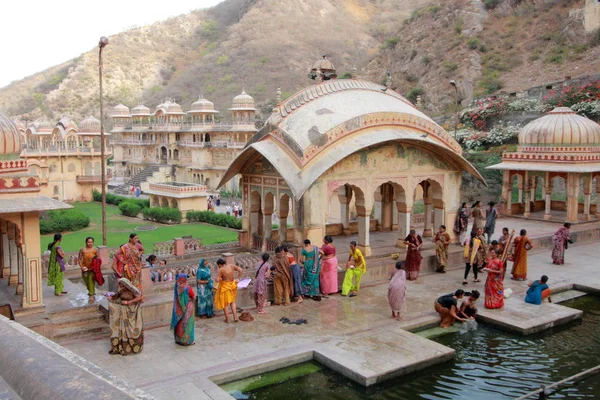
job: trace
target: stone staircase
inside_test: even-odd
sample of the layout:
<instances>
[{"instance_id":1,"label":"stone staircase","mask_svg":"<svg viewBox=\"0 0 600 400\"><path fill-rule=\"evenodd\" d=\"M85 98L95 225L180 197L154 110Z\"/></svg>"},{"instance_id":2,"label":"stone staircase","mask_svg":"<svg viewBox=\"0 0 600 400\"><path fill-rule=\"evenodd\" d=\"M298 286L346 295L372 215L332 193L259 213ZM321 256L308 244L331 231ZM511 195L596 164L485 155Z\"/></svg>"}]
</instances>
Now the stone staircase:
<instances>
[{"instance_id":1,"label":"stone staircase","mask_svg":"<svg viewBox=\"0 0 600 400\"><path fill-rule=\"evenodd\" d=\"M49 321L52 326L52 333L50 338L54 341L59 342L59 341L77 338L97 336L104 336L108 337L110 330L105 315L101 310L98 304L93 304L88 306L59 311L49 314Z\"/></svg>"},{"instance_id":2,"label":"stone staircase","mask_svg":"<svg viewBox=\"0 0 600 400\"><path fill-rule=\"evenodd\" d=\"M132 177L121 185L116 187L113 191L115 194L124 195L131 195L130 186L140 186L142 182L144 182L156 172L158 172L161 166L159 165L149 165L137 174Z\"/></svg>"}]
</instances>

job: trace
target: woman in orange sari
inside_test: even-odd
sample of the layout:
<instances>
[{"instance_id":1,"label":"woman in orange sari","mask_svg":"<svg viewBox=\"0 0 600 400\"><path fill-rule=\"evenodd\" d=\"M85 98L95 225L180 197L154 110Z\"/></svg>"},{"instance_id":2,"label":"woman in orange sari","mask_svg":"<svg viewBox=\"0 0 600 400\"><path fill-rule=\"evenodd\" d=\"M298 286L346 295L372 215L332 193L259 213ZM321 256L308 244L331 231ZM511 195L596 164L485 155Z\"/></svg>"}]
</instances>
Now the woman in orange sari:
<instances>
[{"instance_id":1,"label":"woman in orange sari","mask_svg":"<svg viewBox=\"0 0 600 400\"><path fill-rule=\"evenodd\" d=\"M121 246L114 256L112 268L117 278L118 279L123 277L127 279L142 292L142 282L141 275L142 269L141 256L143 249L139 243L139 239L137 234L133 233L129 235L129 241Z\"/></svg>"},{"instance_id":2,"label":"woman in orange sari","mask_svg":"<svg viewBox=\"0 0 600 400\"><path fill-rule=\"evenodd\" d=\"M514 239L513 242L514 249L513 250L513 266L511 271L512 279L517 280L525 280L527 277L527 252L533 248L531 241L527 236L527 232L524 228L520 232L520 236Z\"/></svg>"},{"instance_id":3,"label":"woman in orange sari","mask_svg":"<svg viewBox=\"0 0 600 400\"><path fill-rule=\"evenodd\" d=\"M490 250L490 257L487 261L486 266L482 271L487 272L488 274L485 284L485 307L489 309L503 308L504 304L503 275L503 262L498 258L495 250Z\"/></svg>"}]
</instances>

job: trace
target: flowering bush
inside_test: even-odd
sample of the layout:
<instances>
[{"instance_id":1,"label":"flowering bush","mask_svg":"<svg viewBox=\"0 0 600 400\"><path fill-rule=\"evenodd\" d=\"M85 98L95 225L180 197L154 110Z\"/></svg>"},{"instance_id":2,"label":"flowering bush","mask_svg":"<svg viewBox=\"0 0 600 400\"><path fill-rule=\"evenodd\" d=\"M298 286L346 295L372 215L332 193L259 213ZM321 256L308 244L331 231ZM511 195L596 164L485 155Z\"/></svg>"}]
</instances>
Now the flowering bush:
<instances>
[{"instance_id":1,"label":"flowering bush","mask_svg":"<svg viewBox=\"0 0 600 400\"><path fill-rule=\"evenodd\" d=\"M544 99L544 103L545 103L553 107L570 107L578 103L589 102L600 100L600 81L595 81L588 83L581 86L573 85L564 86L557 90L551 91Z\"/></svg>"},{"instance_id":2,"label":"flowering bush","mask_svg":"<svg viewBox=\"0 0 600 400\"><path fill-rule=\"evenodd\" d=\"M506 110L510 112L517 112L521 111L532 112L541 112L545 110L545 105L541 103L536 99L521 98L523 99L517 99L512 101L507 104Z\"/></svg>"},{"instance_id":3,"label":"flowering bush","mask_svg":"<svg viewBox=\"0 0 600 400\"><path fill-rule=\"evenodd\" d=\"M464 149L468 150L483 149L517 142L520 126L509 125L505 126L499 124L487 132L470 129L462 129L457 132L456 139Z\"/></svg>"},{"instance_id":4,"label":"flowering bush","mask_svg":"<svg viewBox=\"0 0 600 400\"><path fill-rule=\"evenodd\" d=\"M463 123L467 125L471 125L475 128L482 131L486 129L486 118L502 115L506 109L506 101L504 98L492 97L477 100L472 107L467 109L462 112L460 118Z\"/></svg>"},{"instance_id":5,"label":"flowering bush","mask_svg":"<svg viewBox=\"0 0 600 400\"><path fill-rule=\"evenodd\" d=\"M593 100L595 101L583 102L575 104L570 107L571 109L579 114L589 118L597 120L600 119L600 100Z\"/></svg>"}]
</instances>

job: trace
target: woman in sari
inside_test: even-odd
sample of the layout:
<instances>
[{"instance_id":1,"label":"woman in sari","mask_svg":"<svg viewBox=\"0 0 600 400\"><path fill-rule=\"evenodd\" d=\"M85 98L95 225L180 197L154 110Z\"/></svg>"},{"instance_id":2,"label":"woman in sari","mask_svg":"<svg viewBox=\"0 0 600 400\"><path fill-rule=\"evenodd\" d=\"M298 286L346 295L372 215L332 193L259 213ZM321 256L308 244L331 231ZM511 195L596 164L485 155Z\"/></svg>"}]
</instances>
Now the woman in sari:
<instances>
[{"instance_id":1,"label":"woman in sari","mask_svg":"<svg viewBox=\"0 0 600 400\"><path fill-rule=\"evenodd\" d=\"M529 287L526 293L525 302L531 304L539 305L542 303L543 299L548 298L548 302L552 302L550 297L551 291L547 284L548 276L543 275L539 281L530 282L528 285Z\"/></svg>"},{"instance_id":2,"label":"woman in sari","mask_svg":"<svg viewBox=\"0 0 600 400\"><path fill-rule=\"evenodd\" d=\"M312 298L317 301L320 300L320 293L319 276L320 272L319 255L319 248L311 244L310 240L306 239L304 242L304 248L301 253L299 261L303 266L302 288L304 296Z\"/></svg>"},{"instance_id":3,"label":"woman in sari","mask_svg":"<svg viewBox=\"0 0 600 400\"><path fill-rule=\"evenodd\" d=\"M97 257L97 248L94 247L94 239L91 237L87 237L85 241L86 246L80 249L78 259L78 263L81 269L83 282L84 282L88 290L88 296L93 297L95 294L95 282L94 273L92 270L92 262L95 257Z\"/></svg>"},{"instance_id":4,"label":"woman in sari","mask_svg":"<svg viewBox=\"0 0 600 400\"><path fill-rule=\"evenodd\" d=\"M453 230L459 239L459 244L464 245L466 238L466 234L468 226L468 222L469 214L467 206L467 203L462 203L461 208L459 209Z\"/></svg>"},{"instance_id":5,"label":"woman in sari","mask_svg":"<svg viewBox=\"0 0 600 400\"><path fill-rule=\"evenodd\" d=\"M174 330L174 337L175 343L184 346L194 345L194 306L195 294L191 286L188 284L187 275L183 274L178 274L174 288L174 300L171 324L171 329Z\"/></svg>"},{"instance_id":6,"label":"woman in sari","mask_svg":"<svg viewBox=\"0 0 600 400\"><path fill-rule=\"evenodd\" d=\"M503 308L504 304L503 275L503 262L499 259L498 259L496 251L492 250L490 252L490 257L482 271L488 272L488 275L485 284L485 307L489 309Z\"/></svg>"},{"instance_id":7,"label":"woman in sari","mask_svg":"<svg viewBox=\"0 0 600 400\"><path fill-rule=\"evenodd\" d=\"M560 265L564 265L564 259L565 251L568 247L568 244L572 242L569 231L572 224L567 222L554 234L552 239L554 246L552 252L552 256L553 264Z\"/></svg>"},{"instance_id":8,"label":"woman in sari","mask_svg":"<svg viewBox=\"0 0 600 400\"><path fill-rule=\"evenodd\" d=\"M406 237L404 242L407 246L407 253L405 263L405 269L407 273L408 280L413 281L418 279L422 257L420 251L423 244L422 238L418 235L417 235L415 230L411 228L409 235Z\"/></svg>"},{"instance_id":9,"label":"woman in sari","mask_svg":"<svg viewBox=\"0 0 600 400\"><path fill-rule=\"evenodd\" d=\"M210 318L214 316L213 303L213 283L210 266L205 265L204 259L200 259L196 274L197 286L197 306L196 315L205 318Z\"/></svg>"},{"instance_id":10,"label":"woman in sari","mask_svg":"<svg viewBox=\"0 0 600 400\"><path fill-rule=\"evenodd\" d=\"M125 278L120 278L118 282L119 290L113 295L109 297L109 309L110 341L111 348L109 354L133 355L138 354L142 351L144 342L143 321L142 314L140 310L141 293L138 288Z\"/></svg>"},{"instance_id":11,"label":"woman in sari","mask_svg":"<svg viewBox=\"0 0 600 400\"><path fill-rule=\"evenodd\" d=\"M436 245L436 255L437 267L436 271L440 273L444 273L447 266L448 258L448 247L451 241L450 235L446 231L446 225L440 225L439 229L434 238L434 242Z\"/></svg>"},{"instance_id":12,"label":"woman in sari","mask_svg":"<svg viewBox=\"0 0 600 400\"><path fill-rule=\"evenodd\" d=\"M362 277L366 271L366 261L360 249L357 248L357 241L350 241L350 251L348 261L346 265L346 271L342 286L342 290L341 294L344 296L355 297L360 288L360 284Z\"/></svg>"},{"instance_id":13,"label":"woman in sari","mask_svg":"<svg viewBox=\"0 0 600 400\"><path fill-rule=\"evenodd\" d=\"M482 229L482 232L484 227L485 219L483 215L483 211L481 209L481 205L480 201L478 201L474 203L474 204L471 211L471 215L473 218L473 224L471 232L475 232L476 233L478 229Z\"/></svg>"},{"instance_id":14,"label":"woman in sari","mask_svg":"<svg viewBox=\"0 0 600 400\"><path fill-rule=\"evenodd\" d=\"M530 240L527 236L527 232L524 228L520 232L520 236L513 240L513 266L511 271L512 279L517 280L525 280L527 276L527 252L533 248L533 246Z\"/></svg>"},{"instance_id":15,"label":"woman in sari","mask_svg":"<svg viewBox=\"0 0 600 400\"><path fill-rule=\"evenodd\" d=\"M137 234L133 233L129 235L129 241L121 246L117 251L114 256L112 267L116 277L119 278L123 277L128 279L132 283L142 292L142 286L141 273L142 269L141 256L143 249L139 244L139 239Z\"/></svg>"},{"instance_id":16,"label":"woman in sari","mask_svg":"<svg viewBox=\"0 0 600 400\"><path fill-rule=\"evenodd\" d=\"M267 253L262 254L262 261L257 265L257 269L254 282L254 289L253 291L255 304L257 309L258 314L265 314L264 308L266 304L267 286L267 280L270 276L271 271L271 267L268 261L270 259L270 255Z\"/></svg>"},{"instance_id":17,"label":"woman in sari","mask_svg":"<svg viewBox=\"0 0 600 400\"><path fill-rule=\"evenodd\" d=\"M303 301L302 290L302 274L301 269L296 260L294 256L286 245L281 248L288 258L290 266L290 270L292 277L292 295L296 298L298 303L300 303Z\"/></svg>"},{"instance_id":18,"label":"woman in sari","mask_svg":"<svg viewBox=\"0 0 600 400\"><path fill-rule=\"evenodd\" d=\"M332 245L333 240L331 236L325 236L323 240L323 245L320 250L321 258L320 285L321 291L325 297L330 294L334 294L338 292L338 285L337 272L338 261L336 255L336 250L333 244Z\"/></svg>"},{"instance_id":19,"label":"woman in sari","mask_svg":"<svg viewBox=\"0 0 600 400\"><path fill-rule=\"evenodd\" d=\"M404 262L397 262L395 271L392 275L388 288L388 302L392 310L392 318L399 320L401 319L400 314L401 310L406 294L406 273L404 269Z\"/></svg>"},{"instance_id":20,"label":"woman in sari","mask_svg":"<svg viewBox=\"0 0 600 400\"><path fill-rule=\"evenodd\" d=\"M51 253L49 259L48 273L47 286L54 286L54 292L55 296L61 296L68 293L62 289L64 288L63 274L66 268L65 255L60 245L62 238L62 234L58 233L54 235L54 241L47 246Z\"/></svg>"},{"instance_id":21,"label":"woman in sari","mask_svg":"<svg viewBox=\"0 0 600 400\"><path fill-rule=\"evenodd\" d=\"M483 232L487 235L487 241L488 245L491 241L491 238L494 233L496 220L498 216L498 212L493 201L488 203L489 207L489 210L486 218Z\"/></svg>"}]
</instances>

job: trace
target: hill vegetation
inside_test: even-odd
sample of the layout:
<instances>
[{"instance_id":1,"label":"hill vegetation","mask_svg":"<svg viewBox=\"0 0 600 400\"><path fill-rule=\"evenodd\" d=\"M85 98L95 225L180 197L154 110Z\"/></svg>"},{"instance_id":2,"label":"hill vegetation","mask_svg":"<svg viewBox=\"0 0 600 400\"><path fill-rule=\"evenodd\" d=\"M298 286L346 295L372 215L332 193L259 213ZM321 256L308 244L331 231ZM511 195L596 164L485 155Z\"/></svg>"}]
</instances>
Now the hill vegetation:
<instances>
[{"instance_id":1,"label":"hill vegetation","mask_svg":"<svg viewBox=\"0 0 600 400\"><path fill-rule=\"evenodd\" d=\"M276 90L280 86L284 97L311 83L306 76L310 66L323 53L329 54L341 78L363 78L383 83L390 70L394 88L412 100L421 94L426 113L437 114L453 111L455 94L448 82L451 78L459 84L459 99L466 105L474 97L482 94L522 89L562 78L598 72L600 35L584 33L582 20L584 0L384 0L227 0L213 8L195 11L148 26L128 30L112 37L105 51L105 85L106 103L111 106L121 102L132 107L141 101L152 107L168 97L173 98L186 109L201 94L213 101L224 117L233 97L244 89L256 99L264 118L273 106ZM0 110L12 116L28 114L29 118L43 117L54 120L66 114L78 121L89 113L98 116L97 73L97 48L78 57L0 89Z\"/></svg>"}]
</instances>

